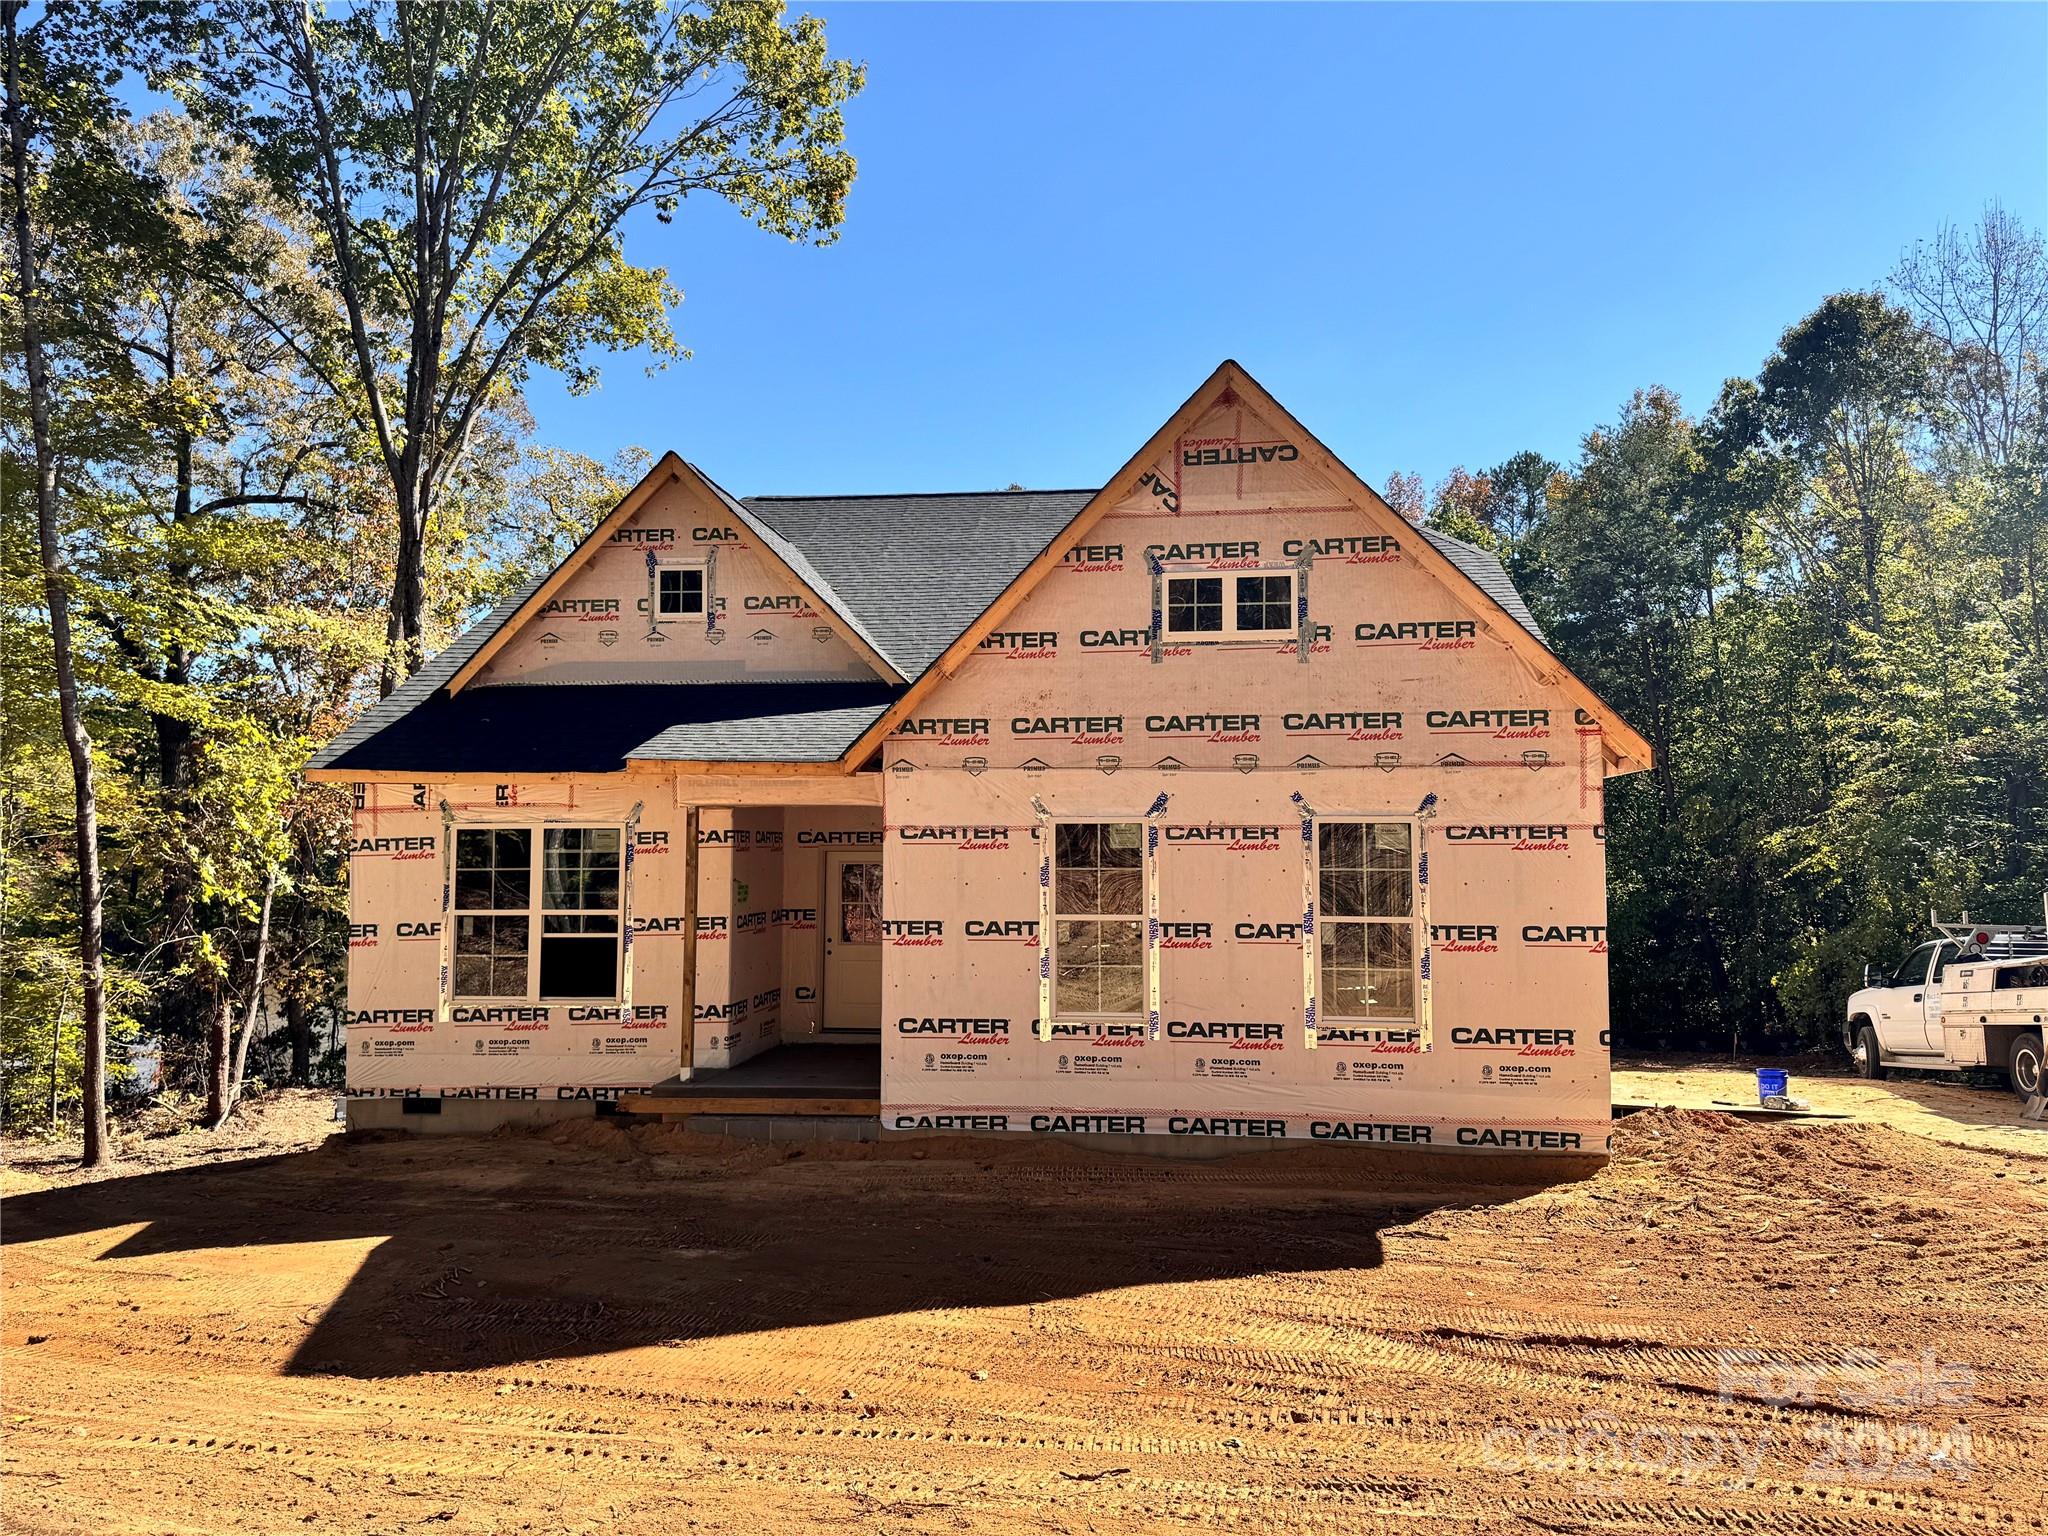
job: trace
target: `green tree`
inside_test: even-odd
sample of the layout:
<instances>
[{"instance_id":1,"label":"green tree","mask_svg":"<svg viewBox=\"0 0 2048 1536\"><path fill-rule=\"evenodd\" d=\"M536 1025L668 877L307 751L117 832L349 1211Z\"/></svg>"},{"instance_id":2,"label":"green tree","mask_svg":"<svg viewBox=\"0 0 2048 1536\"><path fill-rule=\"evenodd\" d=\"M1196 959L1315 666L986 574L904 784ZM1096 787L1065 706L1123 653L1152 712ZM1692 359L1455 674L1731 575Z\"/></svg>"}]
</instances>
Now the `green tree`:
<instances>
[{"instance_id":1,"label":"green tree","mask_svg":"<svg viewBox=\"0 0 2048 1536\"><path fill-rule=\"evenodd\" d=\"M1836 295L1790 329L1754 377L1732 379L1697 423L1661 390L1638 393L1614 426L1588 434L1576 463L1543 483L1509 559L1539 619L1563 655L1651 739L1659 760L1652 772L1613 783L1606 804L1616 1037L1633 1045L1831 1039L1865 960L1892 957L1924 927L1928 908L2027 914L2048 878L2048 689L2035 640L2044 440L2031 354L2008 341L2002 366L1951 338L1996 333L1989 302L2023 305L2032 246L2008 227L1949 245L1941 312L1910 313L1873 294ZM1496 545L1501 468L1453 480L1468 491L1438 504ZM2003 263L1996 279L1969 263Z\"/></svg>"},{"instance_id":2,"label":"green tree","mask_svg":"<svg viewBox=\"0 0 2048 1536\"><path fill-rule=\"evenodd\" d=\"M48 349L52 445L68 527L63 545L81 723L90 722L102 858L109 1029L144 1036L169 1088L201 1092L214 1122L230 1113L246 1082L312 1074L316 1025L340 1003L346 797L300 779L303 760L374 693L395 549L372 445L276 333L285 316L309 349L332 319L310 260L315 238L251 176L245 159L172 114L131 127L114 118L94 125L94 159L144 188L151 217L131 236L79 217L54 221L38 250L59 325ZM9 1080L8 1115L42 1121L71 1101L84 1062L79 968L61 963L56 933L78 910L69 849L51 817L62 747L48 642L12 626L0 644L8 795L1 814L0 931L8 956L0 1052L38 1070ZM481 420L443 499L426 625L436 644L533 570L546 568L624 489L621 472L532 443L518 395L509 392ZM9 519L0 559L10 617L44 600L29 518ZM266 995L283 1003L286 1067L261 1008ZM11 512L34 477L5 476ZM45 177L36 194L59 214L77 205L55 201ZM9 433L13 463L30 455Z\"/></svg>"},{"instance_id":3,"label":"green tree","mask_svg":"<svg viewBox=\"0 0 2048 1536\"><path fill-rule=\"evenodd\" d=\"M71 552L76 499L63 496L58 441L66 380L52 366L50 351L72 333L92 330L92 314L116 282L115 268L103 261L91 281L70 292L54 291L46 275L49 247L91 227L114 240L148 238L153 213L147 189L103 152L102 130L120 116L107 91L110 19L69 9L25 22L24 0L0 0L8 179L9 291L6 317L11 353L21 360L20 398L28 421L28 454L15 460L31 469L43 609L47 617L59 723L71 769L79 993L82 1019L83 1162L93 1167L106 1156L105 1088L107 1028L99 816L93 745L80 688L73 631Z\"/></svg>"},{"instance_id":4,"label":"green tree","mask_svg":"<svg viewBox=\"0 0 2048 1536\"><path fill-rule=\"evenodd\" d=\"M593 352L641 349L660 359L679 352L667 314L679 297L664 269L629 262L624 244L629 217L644 208L666 223L692 193L727 200L765 228L793 240L833 238L855 167L843 144L842 104L862 85L861 69L829 55L822 25L808 17L785 23L780 5L763 0L711 0L689 8L651 0L418 0L308 8L294 0L213 0L186 13L159 75L196 114L246 150L256 171L320 232L319 269L345 311L341 344L300 348L299 361L362 419L389 484L398 531L383 688L424 661L430 539L440 501L482 420L539 367L563 374L575 390L594 386Z\"/></svg>"},{"instance_id":5,"label":"green tree","mask_svg":"<svg viewBox=\"0 0 2048 1536\"><path fill-rule=\"evenodd\" d=\"M1521 547L1546 521L1550 496L1558 486L1559 466L1537 452L1524 451L1475 476L1458 467L1435 489L1428 525L1501 555L1512 575L1518 571Z\"/></svg>"},{"instance_id":6,"label":"green tree","mask_svg":"<svg viewBox=\"0 0 2048 1536\"><path fill-rule=\"evenodd\" d=\"M1860 617L1874 627L1883 628L1886 616L1879 575L1888 523L1894 519L1911 436L1932 394L1931 357L1926 338L1907 313L1874 292L1832 295L1812 314L1787 331L1758 377L1754 419L1773 447L1808 474L1815 537L1808 553L1826 561L1839 554L1854 562L1860 578Z\"/></svg>"}]
</instances>

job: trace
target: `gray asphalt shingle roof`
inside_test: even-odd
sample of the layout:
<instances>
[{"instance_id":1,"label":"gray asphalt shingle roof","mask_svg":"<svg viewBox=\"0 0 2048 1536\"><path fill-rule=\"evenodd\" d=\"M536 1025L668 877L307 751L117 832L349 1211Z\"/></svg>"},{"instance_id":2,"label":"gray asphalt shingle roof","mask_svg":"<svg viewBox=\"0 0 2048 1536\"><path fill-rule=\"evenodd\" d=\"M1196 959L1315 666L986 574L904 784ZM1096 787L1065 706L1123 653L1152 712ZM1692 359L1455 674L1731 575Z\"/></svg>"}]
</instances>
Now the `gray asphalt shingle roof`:
<instances>
[{"instance_id":1,"label":"gray asphalt shingle roof","mask_svg":"<svg viewBox=\"0 0 2048 1536\"><path fill-rule=\"evenodd\" d=\"M1499 604L1532 636L1547 647L1548 643L1532 614L1498 558L1485 550L1437 530L1423 527L1417 530L1490 597Z\"/></svg>"},{"instance_id":2,"label":"gray asphalt shingle roof","mask_svg":"<svg viewBox=\"0 0 2048 1536\"><path fill-rule=\"evenodd\" d=\"M913 680L986 610L1012 579L1059 534L1095 492L1084 490L748 498L744 504L806 553L845 601L862 614L905 675Z\"/></svg>"},{"instance_id":3,"label":"gray asphalt shingle roof","mask_svg":"<svg viewBox=\"0 0 2048 1536\"><path fill-rule=\"evenodd\" d=\"M1014 576L1044 549L1096 492L1088 490L749 498L744 504L810 552L838 592L885 637L906 676L915 678L993 602ZM1542 632L1496 556L1434 528L1416 530L1540 642Z\"/></svg>"},{"instance_id":4,"label":"gray asphalt shingle roof","mask_svg":"<svg viewBox=\"0 0 2048 1536\"><path fill-rule=\"evenodd\" d=\"M812 589L872 649L907 680L923 667L923 662L908 670L890 651L888 647L863 621L862 615L838 593L831 582L800 549L746 503L735 498L694 463L690 466L723 502L798 578Z\"/></svg>"},{"instance_id":5,"label":"gray asphalt shingle roof","mask_svg":"<svg viewBox=\"0 0 2048 1536\"><path fill-rule=\"evenodd\" d=\"M879 686L887 687L887 694L871 703L824 709L805 708L792 698L793 711L673 725L632 749L631 759L706 762L760 761L834 762L880 717L903 690L896 685L858 685L872 692ZM773 685L797 689L817 685Z\"/></svg>"},{"instance_id":6,"label":"gray asphalt shingle roof","mask_svg":"<svg viewBox=\"0 0 2048 1536\"><path fill-rule=\"evenodd\" d=\"M366 709L343 732L312 755L308 763L309 769L330 768L341 758L434 697L546 580L543 575L523 584L443 649L427 660L421 669L389 695Z\"/></svg>"},{"instance_id":7,"label":"gray asphalt shingle roof","mask_svg":"<svg viewBox=\"0 0 2048 1536\"><path fill-rule=\"evenodd\" d=\"M733 498L705 477L731 510L906 679L915 680L969 627L1096 493L1084 490L885 495ZM665 685L559 685L521 689L531 699L562 689L587 696L574 705L558 698L557 709L604 711L608 699L630 707L648 733L626 756L681 761L834 761L902 692L900 685L848 683L849 693L822 696L818 683ZM426 771L425 732L461 727L444 687L545 579L535 578L508 597L312 758L309 767ZM1497 557L1461 540L1425 527L1417 531L1538 640L1543 635ZM463 753L451 744L448 768Z\"/></svg>"}]
</instances>

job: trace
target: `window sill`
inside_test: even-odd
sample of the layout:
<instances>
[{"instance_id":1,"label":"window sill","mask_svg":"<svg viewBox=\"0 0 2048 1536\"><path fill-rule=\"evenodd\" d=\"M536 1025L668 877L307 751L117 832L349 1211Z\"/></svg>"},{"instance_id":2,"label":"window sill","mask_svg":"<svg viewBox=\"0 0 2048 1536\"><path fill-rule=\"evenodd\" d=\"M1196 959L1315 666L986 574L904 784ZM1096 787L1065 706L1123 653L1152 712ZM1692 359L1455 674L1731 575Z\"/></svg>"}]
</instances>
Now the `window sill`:
<instances>
[{"instance_id":1,"label":"window sill","mask_svg":"<svg viewBox=\"0 0 2048 1536\"><path fill-rule=\"evenodd\" d=\"M535 999L522 997L455 997L450 999L450 1007L531 1006L536 1007L581 1006L599 1007L606 1006L623 1006L623 999L616 997L564 997Z\"/></svg>"}]
</instances>

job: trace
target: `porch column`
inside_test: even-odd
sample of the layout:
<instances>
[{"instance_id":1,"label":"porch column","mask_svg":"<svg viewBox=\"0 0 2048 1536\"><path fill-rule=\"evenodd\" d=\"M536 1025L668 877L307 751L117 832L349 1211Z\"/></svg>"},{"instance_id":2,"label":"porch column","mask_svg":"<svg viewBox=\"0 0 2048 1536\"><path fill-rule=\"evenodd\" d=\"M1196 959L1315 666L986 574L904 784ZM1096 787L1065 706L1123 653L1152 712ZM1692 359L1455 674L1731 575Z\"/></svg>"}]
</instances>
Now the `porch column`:
<instances>
[{"instance_id":1,"label":"porch column","mask_svg":"<svg viewBox=\"0 0 2048 1536\"><path fill-rule=\"evenodd\" d=\"M698 909L700 808L694 803L685 807L683 834L685 851L683 881L682 1029L681 1074L687 1078L694 1070L695 1008L697 993L697 919Z\"/></svg>"}]
</instances>

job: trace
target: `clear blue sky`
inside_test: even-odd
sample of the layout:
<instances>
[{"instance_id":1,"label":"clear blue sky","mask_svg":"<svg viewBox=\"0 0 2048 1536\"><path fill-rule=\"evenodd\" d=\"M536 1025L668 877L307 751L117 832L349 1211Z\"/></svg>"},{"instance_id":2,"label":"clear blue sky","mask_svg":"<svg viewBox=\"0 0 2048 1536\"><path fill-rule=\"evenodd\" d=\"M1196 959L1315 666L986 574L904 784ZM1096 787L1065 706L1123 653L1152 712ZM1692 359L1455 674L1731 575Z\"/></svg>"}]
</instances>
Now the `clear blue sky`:
<instances>
[{"instance_id":1,"label":"clear blue sky","mask_svg":"<svg viewBox=\"0 0 2048 1536\"><path fill-rule=\"evenodd\" d=\"M1366 478L1487 465L1527 446L1562 459L1636 387L1661 382L1702 410L1726 375L1754 372L1783 330L1827 293L1880 280L1909 243L1998 199L2036 228L2048 223L2048 6L966 6L816 6L839 53L867 61L868 87L849 114L859 171L841 241L824 249L788 246L710 201L632 231L633 259L666 265L687 295L676 322L694 357L647 378L642 359L613 358L598 394L573 400L547 379L531 391L542 438L604 457L629 444L678 449L740 493L1097 486L1221 358L1234 355Z\"/></svg>"}]
</instances>

